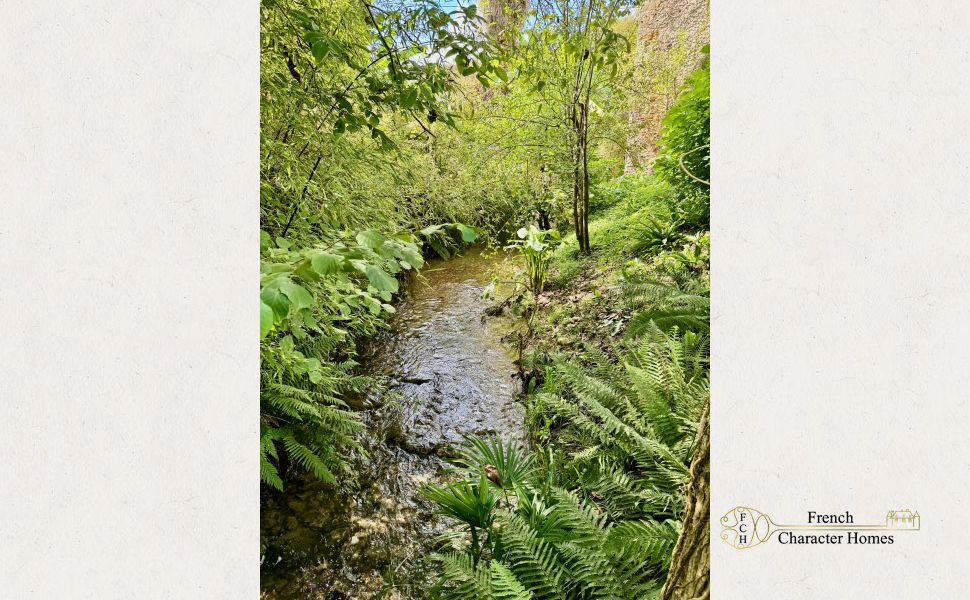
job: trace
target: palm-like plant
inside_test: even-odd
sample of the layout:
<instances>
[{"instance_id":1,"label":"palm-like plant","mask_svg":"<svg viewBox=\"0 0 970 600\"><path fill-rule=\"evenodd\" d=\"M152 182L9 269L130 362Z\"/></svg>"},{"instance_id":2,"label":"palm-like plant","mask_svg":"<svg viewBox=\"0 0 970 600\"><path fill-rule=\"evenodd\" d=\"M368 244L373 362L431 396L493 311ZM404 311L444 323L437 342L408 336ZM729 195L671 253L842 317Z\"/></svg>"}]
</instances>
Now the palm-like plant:
<instances>
[{"instance_id":1,"label":"palm-like plant","mask_svg":"<svg viewBox=\"0 0 970 600\"><path fill-rule=\"evenodd\" d=\"M464 479L448 483L443 486L432 484L424 486L421 491L424 496L437 504L441 513L465 524L469 527L471 536L471 554L476 565L483 549L479 537L480 531L488 531L494 519L494 509L498 499L490 487L486 474L482 472L477 483Z\"/></svg>"},{"instance_id":2,"label":"palm-like plant","mask_svg":"<svg viewBox=\"0 0 970 600\"><path fill-rule=\"evenodd\" d=\"M657 253L664 251L676 249L685 237L681 229L683 225L683 221L679 219L659 219L655 217L648 217L648 222L638 238L627 244L625 250L630 253L637 254L644 252Z\"/></svg>"},{"instance_id":3,"label":"palm-like plant","mask_svg":"<svg viewBox=\"0 0 970 600\"><path fill-rule=\"evenodd\" d=\"M435 556L442 566L441 579L437 588L440 597L448 599L566 599L609 598L619 600L639 600L656 589L678 532L677 524L640 520L615 523L595 505L560 487L540 490L528 485L521 488L516 505L507 510L497 509L492 532L494 539L488 560L476 560L474 550L453 552Z\"/></svg>"},{"instance_id":4,"label":"palm-like plant","mask_svg":"<svg viewBox=\"0 0 970 600\"><path fill-rule=\"evenodd\" d=\"M468 438L455 461L468 474L476 478L481 472L497 487L506 491L511 491L518 485L524 484L529 478L534 467L534 457L523 452L519 444L512 440L504 441L494 436L487 439L474 437Z\"/></svg>"}]
</instances>

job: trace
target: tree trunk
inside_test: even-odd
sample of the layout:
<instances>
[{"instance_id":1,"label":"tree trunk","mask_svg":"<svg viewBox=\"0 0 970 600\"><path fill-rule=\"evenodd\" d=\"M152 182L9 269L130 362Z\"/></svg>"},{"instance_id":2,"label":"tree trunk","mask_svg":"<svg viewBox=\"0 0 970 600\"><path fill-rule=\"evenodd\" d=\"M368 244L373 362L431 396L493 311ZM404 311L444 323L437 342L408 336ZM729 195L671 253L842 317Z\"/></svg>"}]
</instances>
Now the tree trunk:
<instances>
[{"instance_id":1,"label":"tree trunk","mask_svg":"<svg viewBox=\"0 0 970 600\"><path fill-rule=\"evenodd\" d=\"M584 103L578 102L570 109L570 125L573 130L575 147L572 158L574 162L573 175L573 204L574 226L580 253L588 255L590 251L588 224L589 196L589 182L587 152L587 133L588 125L586 107Z\"/></svg>"},{"instance_id":2,"label":"tree trunk","mask_svg":"<svg viewBox=\"0 0 970 600\"><path fill-rule=\"evenodd\" d=\"M587 152L588 140L587 141L588 124L587 103L580 101L580 89L575 89L571 103L566 108L567 123L572 133L572 152L571 159L573 163L573 208L574 226L580 253L586 255L590 255L590 247L588 227L589 195L589 182Z\"/></svg>"},{"instance_id":3,"label":"tree trunk","mask_svg":"<svg viewBox=\"0 0 970 600\"><path fill-rule=\"evenodd\" d=\"M586 103L580 103L580 121L581 137L580 139L582 179L581 184L582 193L581 197L582 207L581 211L583 224L583 231L581 247L586 255L591 253L589 233L589 183L588 160L588 107Z\"/></svg>"},{"instance_id":4,"label":"tree trunk","mask_svg":"<svg viewBox=\"0 0 970 600\"><path fill-rule=\"evenodd\" d=\"M682 532L673 551L671 564L666 582L660 596L660 600L710 600L710 432L709 417L710 407L708 406L701 420L696 438L690 471L691 481L687 491Z\"/></svg>"},{"instance_id":5,"label":"tree trunk","mask_svg":"<svg viewBox=\"0 0 970 600\"><path fill-rule=\"evenodd\" d=\"M572 128L573 134L573 141L575 145L572 156L573 164L573 211L574 227L580 252L584 252L583 239L583 223L585 218L581 211L580 166L581 162L580 149L580 143L578 119L576 115L576 107L574 104L570 109L569 114L570 118L569 123Z\"/></svg>"},{"instance_id":6,"label":"tree trunk","mask_svg":"<svg viewBox=\"0 0 970 600\"><path fill-rule=\"evenodd\" d=\"M539 228L546 231L551 230L551 225L549 216L545 209L537 209L537 217Z\"/></svg>"}]
</instances>

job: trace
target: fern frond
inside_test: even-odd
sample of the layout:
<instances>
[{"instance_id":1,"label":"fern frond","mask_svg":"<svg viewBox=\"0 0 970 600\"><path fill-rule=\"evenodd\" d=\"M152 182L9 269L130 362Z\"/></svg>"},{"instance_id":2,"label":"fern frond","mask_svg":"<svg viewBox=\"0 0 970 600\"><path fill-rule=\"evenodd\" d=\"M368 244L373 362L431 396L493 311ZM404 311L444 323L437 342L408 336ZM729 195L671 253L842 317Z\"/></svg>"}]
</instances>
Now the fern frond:
<instances>
[{"instance_id":1,"label":"fern frond","mask_svg":"<svg viewBox=\"0 0 970 600\"><path fill-rule=\"evenodd\" d=\"M512 515L501 529L501 537L504 549L503 561L515 575L517 579L533 592L536 599L566 599L567 595L563 586L568 577L562 566L557 552L552 544L540 538L527 522L517 515Z\"/></svg>"},{"instance_id":2,"label":"fern frond","mask_svg":"<svg viewBox=\"0 0 970 600\"><path fill-rule=\"evenodd\" d=\"M283 489L283 483L276 466L272 463L270 459L278 460L279 456L275 444L275 440L280 438L280 429L261 425L260 438L260 475L261 481L271 486L280 491Z\"/></svg>"},{"instance_id":3,"label":"fern frond","mask_svg":"<svg viewBox=\"0 0 970 600\"><path fill-rule=\"evenodd\" d=\"M611 529L609 540L610 550L617 558L631 572L639 571L651 564L658 565L663 569L668 568L672 549L680 532L679 522L670 520L659 523L651 520L636 520L622 522Z\"/></svg>"},{"instance_id":4,"label":"fern frond","mask_svg":"<svg viewBox=\"0 0 970 600\"><path fill-rule=\"evenodd\" d=\"M490 574L486 568L481 565L476 566L472 557L464 553L433 554L431 558L441 564L442 568L439 582L440 596L443 600L466 600L472 598L486 600L493 598Z\"/></svg>"},{"instance_id":5,"label":"fern frond","mask_svg":"<svg viewBox=\"0 0 970 600\"><path fill-rule=\"evenodd\" d=\"M318 455L314 450L306 446L297 440L294 433L290 431L285 431L282 435L280 440L286 449L289 456L296 462L315 475L316 477L329 483L336 483L336 478L331 470Z\"/></svg>"},{"instance_id":6,"label":"fern frond","mask_svg":"<svg viewBox=\"0 0 970 600\"><path fill-rule=\"evenodd\" d=\"M521 583L509 569L497 561L492 561L490 568L490 579L492 591L492 597L498 600L532 600L533 596L531 592Z\"/></svg>"}]
</instances>

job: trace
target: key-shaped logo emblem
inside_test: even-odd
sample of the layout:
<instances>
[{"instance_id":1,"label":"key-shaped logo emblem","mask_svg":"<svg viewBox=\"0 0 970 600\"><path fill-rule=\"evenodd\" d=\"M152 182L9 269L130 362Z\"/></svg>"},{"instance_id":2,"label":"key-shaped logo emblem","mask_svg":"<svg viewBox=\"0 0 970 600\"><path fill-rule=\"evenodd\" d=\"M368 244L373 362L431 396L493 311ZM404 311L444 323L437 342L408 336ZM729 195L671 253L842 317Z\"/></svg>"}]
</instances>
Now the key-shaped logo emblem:
<instances>
[{"instance_id":1,"label":"key-shaped logo emblem","mask_svg":"<svg viewBox=\"0 0 970 600\"><path fill-rule=\"evenodd\" d=\"M720 520L722 531L720 535L722 539L735 548L744 549L756 546L767 541L778 531L857 531L868 532L914 530L920 530L920 517L918 512L913 513L908 510L888 512L885 525L830 525L826 524L780 525L773 522L769 516L751 508L739 506L724 515Z\"/></svg>"},{"instance_id":2,"label":"key-shaped logo emblem","mask_svg":"<svg viewBox=\"0 0 970 600\"><path fill-rule=\"evenodd\" d=\"M721 533L721 538L737 549L742 549L754 546L768 540L777 528L767 515L755 510L744 507L737 507L723 516L721 520L721 525L724 529Z\"/></svg>"}]
</instances>

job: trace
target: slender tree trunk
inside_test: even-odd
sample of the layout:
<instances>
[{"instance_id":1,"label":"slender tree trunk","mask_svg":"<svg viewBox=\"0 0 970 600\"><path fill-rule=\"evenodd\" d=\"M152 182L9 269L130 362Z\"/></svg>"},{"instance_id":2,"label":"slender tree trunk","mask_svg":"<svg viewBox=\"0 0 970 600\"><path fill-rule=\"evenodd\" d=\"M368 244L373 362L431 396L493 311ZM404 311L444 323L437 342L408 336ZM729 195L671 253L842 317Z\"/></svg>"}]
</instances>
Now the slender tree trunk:
<instances>
[{"instance_id":1,"label":"slender tree trunk","mask_svg":"<svg viewBox=\"0 0 970 600\"><path fill-rule=\"evenodd\" d=\"M547 231L551 229L551 226L549 216L545 209L540 208L536 210L537 216L538 225L541 230L545 230Z\"/></svg>"},{"instance_id":2,"label":"slender tree trunk","mask_svg":"<svg viewBox=\"0 0 970 600\"><path fill-rule=\"evenodd\" d=\"M583 252L582 224L583 220L580 210L581 204L580 197L579 148L578 128L575 105L569 110L569 124L573 132L573 142L575 146L572 157L573 163L573 214L574 228L581 252Z\"/></svg>"},{"instance_id":3,"label":"slender tree trunk","mask_svg":"<svg viewBox=\"0 0 970 600\"><path fill-rule=\"evenodd\" d=\"M547 175L545 166L541 166L540 170L542 185L542 189L541 196L538 203L539 207L537 210L539 224L539 228L543 230L551 230L550 218L547 209L550 196L549 184L549 179Z\"/></svg>"},{"instance_id":4,"label":"slender tree trunk","mask_svg":"<svg viewBox=\"0 0 970 600\"><path fill-rule=\"evenodd\" d=\"M305 198L308 188L323 157L322 153L316 161L303 188L299 201L295 204L286 224L280 235L281 237L285 237L290 228L297 213Z\"/></svg>"},{"instance_id":5,"label":"slender tree trunk","mask_svg":"<svg viewBox=\"0 0 970 600\"><path fill-rule=\"evenodd\" d=\"M582 179L580 183L582 192L581 197L582 208L581 212L583 229L582 242L581 246L585 254L590 254L591 250L590 246L589 231L589 184L588 161L588 115L586 102L579 105L580 111L580 130L581 134L580 141Z\"/></svg>"},{"instance_id":6,"label":"slender tree trunk","mask_svg":"<svg viewBox=\"0 0 970 600\"><path fill-rule=\"evenodd\" d=\"M661 600L708 600L710 596L710 434L709 416L710 407L708 406L701 420L696 438L690 472L691 481L687 491L682 532L673 551L671 564L666 581L660 596Z\"/></svg>"},{"instance_id":7,"label":"slender tree trunk","mask_svg":"<svg viewBox=\"0 0 970 600\"><path fill-rule=\"evenodd\" d=\"M578 102L571 107L569 113L569 124L572 129L575 147L572 158L574 163L573 174L573 208L574 226L579 247L581 254L590 254L588 231L588 180L586 150L587 143L586 136L586 113L584 103Z\"/></svg>"}]
</instances>

